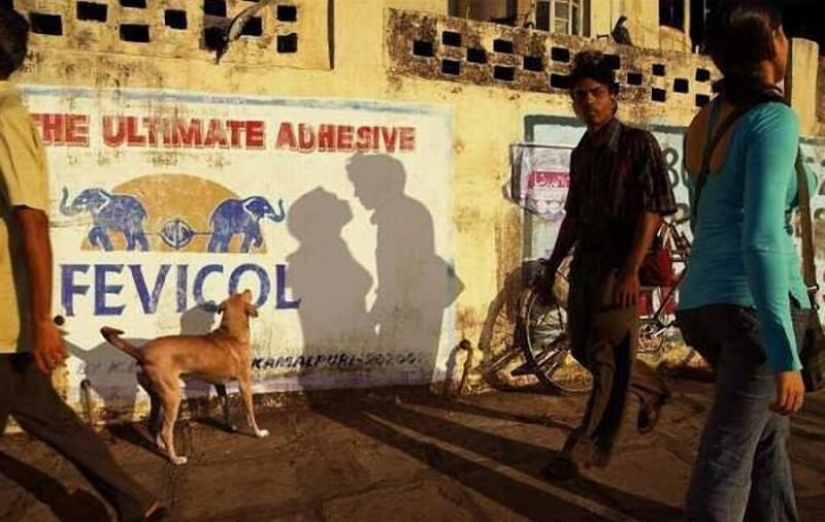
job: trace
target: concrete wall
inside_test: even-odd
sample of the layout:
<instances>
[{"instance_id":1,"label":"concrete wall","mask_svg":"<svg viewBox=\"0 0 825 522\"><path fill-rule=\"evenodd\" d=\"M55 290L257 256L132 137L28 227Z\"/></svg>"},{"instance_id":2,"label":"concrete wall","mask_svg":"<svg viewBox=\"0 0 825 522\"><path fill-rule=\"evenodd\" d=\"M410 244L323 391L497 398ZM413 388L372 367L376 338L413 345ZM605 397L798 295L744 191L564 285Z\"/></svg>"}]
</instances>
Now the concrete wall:
<instances>
[{"instance_id":1,"label":"concrete wall","mask_svg":"<svg viewBox=\"0 0 825 522\"><path fill-rule=\"evenodd\" d=\"M819 57L819 46L816 42L800 39L792 39L786 85L791 104L796 108L800 119L800 128L803 135L810 135L815 133L817 129L817 105L823 93L818 89Z\"/></svg>"},{"instance_id":2,"label":"concrete wall","mask_svg":"<svg viewBox=\"0 0 825 522\"><path fill-rule=\"evenodd\" d=\"M444 17L448 2L408 0L296 0L297 21L282 21L268 9L264 15L262 34L232 43L218 65L203 41L204 22L201 1L168 1L162 9L122 9L110 1L107 22L75 21L75 2L15 0L17 9L63 16L64 36L33 35L31 58L19 78L35 111L46 113L84 113L94 117L179 113L188 116L265 120L268 154L226 151L190 151L127 152L95 141L83 152L62 142L52 145L54 219L66 221L57 236L74 238L67 252L77 258L68 264L117 263L127 267L133 254L100 252L82 239L88 232L89 220L69 221L59 210L61 182L72 183L72 192L89 186L134 187L139 173L181 174L175 165L206 171L206 177L238 196L260 194L290 205L320 187L330 190L353 210L353 224L344 230L350 252L371 278L367 305L375 299L380 275L375 265L376 232L348 182L345 165L352 153L329 156L302 153L277 147L280 127L285 121L414 128L418 147L408 153L392 150L408 170L409 196L423 203L432 216L437 254L451 264L463 285L455 302L446 306L438 344L428 363L416 369L417 379L428 370L427 381L454 377L467 353L454 350L463 338L478 346L491 320L491 306L524 256L524 212L501 194L510 185L510 146L525 140L530 120L542 115L564 118L564 140L582 130L574 123L564 82L571 55L586 46L595 45L614 57L622 86L620 117L642 126L683 127L708 97L715 70L705 57L650 49L618 47L606 43ZM288 373L276 373L266 390L409 381L405 367L386 366L383 381L379 372L358 371L345 379L334 368L311 379L294 366L303 348L298 316L288 319L288 309L255 324L261 356L293 365ZM289 265L284 256L295 247L294 238L272 223L264 227L268 252L254 259L271 268L272 281L278 281L277 265ZM183 314L173 305L158 318L134 319L135 336L145 338L182 329ZM650 25L655 18L638 3L611 1L609 9L598 9L593 1L594 24L610 11L608 33L616 14L623 12L638 23ZM79 407L79 382L87 376L79 351L59 380L71 403ZM122 42L119 32L122 21L150 25L150 43ZM163 8L186 11L189 29L175 32L165 27ZM70 341L86 352L99 345L92 330L85 338L69 321ZM146 284L150 291L168 254L147 257ZM124 409L117 398L107 405L107 412L140 413L145 406L142 396L130 397L133 409ZM278 37L297 34L297 53L277 53ZM249 260L218 257L228 273ZM643 30L638 40L649 44L658 38L659 30ZM136 303L147 296L126 289L120 298ZM93 325L119 318L91 314L83 319ZM249 2L229 1L228 14L236 13ZM487 355L475 352L471 365L481 365ZM173 208L179 201L159 199L159 206ZM102 164L117 174L108 180ZM285 300L300 297L287 292Z\"/></svg>"}]
</instances>

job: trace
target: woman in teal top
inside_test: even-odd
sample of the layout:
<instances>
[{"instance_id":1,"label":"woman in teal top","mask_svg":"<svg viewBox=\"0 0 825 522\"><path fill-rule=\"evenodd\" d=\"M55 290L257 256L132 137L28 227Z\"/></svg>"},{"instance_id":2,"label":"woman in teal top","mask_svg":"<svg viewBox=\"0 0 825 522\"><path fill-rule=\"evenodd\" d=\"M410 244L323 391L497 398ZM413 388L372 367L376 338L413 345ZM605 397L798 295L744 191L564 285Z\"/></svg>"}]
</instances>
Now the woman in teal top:
<instances>
[{"instance_id":1,"label":"woman in teal top","mask_svg":"<svg viewBox=\"0 0 825 522\"><path fill-rule=\"evenodd\" d=\"M785 76L789 44L783 32L779 13L765 1L722 2L717 12L710 15L707 41L712 59L725 77L714 86L719 95L693 119L686 136L686 165L695 186L702 165L703 153L720 121L739 108L753 106L729 128L710 157L708 176L693 210L694 243L679 298L678 322L685 338L713 366L716 376L713 404L704 429L686 500L686 520L706 522L737 522L745 519L778 522L798 520L787 450L788 416L801 408L804 392L797 347L806 326L808 298L800 271L800 262L791 234L790 217L797 204L797 184L794 167L799 144L799 125L794 113L784 102L777 86Z\"/></svg>"},{"instance_id":2,"label":"woman in teal top","mask_svg":"<svg viewBox=\"0 0 825 522\"><path fill-rule=\"evenodd\" d=\"M790 219L797 205L797 180L794 168L799 140L798 121L792 109L782 102L775 101L758 105L743 116L732 129L727 153L718 170L709 175L697 206L698 219L693 226L694 240L689 266L680 294L679 309L688 310L720 302L756 309L768 366L776 373L801 369L791 318L791 298L799 306L806 306L809 301L800 270L801 263L793 240ZM711 103L708 128L714 128L724 100L717 98ZM696 176L690 185L692 200Z\"/></svg>"}]
</instances>

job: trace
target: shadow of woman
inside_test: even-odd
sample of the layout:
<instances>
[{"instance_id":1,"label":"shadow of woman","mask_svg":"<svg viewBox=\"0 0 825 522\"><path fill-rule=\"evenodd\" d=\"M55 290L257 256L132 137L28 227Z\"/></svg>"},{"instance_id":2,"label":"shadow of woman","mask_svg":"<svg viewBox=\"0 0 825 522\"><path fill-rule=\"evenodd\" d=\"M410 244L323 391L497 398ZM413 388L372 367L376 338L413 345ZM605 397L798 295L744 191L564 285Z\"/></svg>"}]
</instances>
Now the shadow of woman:
<instances>
[{"instance_id":1,"label":"shadow of woman","mask_svg":"<svg viewBox=\"0 0 825 522\"><path fill-rule=\"evenodd\" d=\"M304 343L302 355L305 364L300 370L299 380L302 390L321 387L330 382L329 373L337 368L350 365L354 354L366 353L374 349L376 342L374 327L369 323L366 306L366 298L373 282L371 275L353 256L342 236L343 229L354 217L348 203L322 188L318 187L295 200L288 211L286 224L289 232L299 243L297 250L286 257L290 268L289 286L293 294L300 299L299 315Z\"/></svg>"}]
</instances>

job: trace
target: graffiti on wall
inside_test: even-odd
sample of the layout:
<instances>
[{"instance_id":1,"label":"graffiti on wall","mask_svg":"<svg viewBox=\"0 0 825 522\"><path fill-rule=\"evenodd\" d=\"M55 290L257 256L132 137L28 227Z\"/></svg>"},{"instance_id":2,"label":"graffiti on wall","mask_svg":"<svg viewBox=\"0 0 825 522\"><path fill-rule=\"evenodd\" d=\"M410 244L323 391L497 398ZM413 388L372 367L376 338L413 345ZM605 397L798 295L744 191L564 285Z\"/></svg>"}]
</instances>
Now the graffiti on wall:
<instances>
[{"instance_id":1,"label":"graffiti on wall","mask_svg":"<svg viewBox=\"0 0 825 522\"><path fill-rule=\"evenodd\" d=\"M30 87L23 90L47 151L51 168L52 236L55 247L55 299L66 318L70 353L70 401L79 399L78 384L86 377L110 408L132 411L146 399L137 387L133 365L100 339L98 329L107 324L123 329L137 343L164 334L204 334L216 326L215 305L234 292L250 289L260 315L252 324L256 386L258 391L426 382L442 378L452 342L453 303L463 287L452 267L451 171L452 143L449 108L415 105L251 97L207 96L193 93L127 90L110 91Z\"/></svg>"}]
</instances>

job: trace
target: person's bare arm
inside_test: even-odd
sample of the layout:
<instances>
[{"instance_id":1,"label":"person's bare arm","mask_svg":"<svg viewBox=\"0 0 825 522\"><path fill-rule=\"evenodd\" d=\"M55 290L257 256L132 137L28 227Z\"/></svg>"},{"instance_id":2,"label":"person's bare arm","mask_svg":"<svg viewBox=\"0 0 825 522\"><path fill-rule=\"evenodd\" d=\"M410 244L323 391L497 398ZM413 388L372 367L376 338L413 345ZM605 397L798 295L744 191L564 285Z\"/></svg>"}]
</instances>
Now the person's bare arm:
<instances>
[{"instance_id":1,"label":"person's bare arm","mask_svg":"<svg viewBox=\"0 0 825 522\"><path fill-rule=\"evenodd\" d=\"M639 270L649 250L654 236L662 222L662 218L658 213L644 212L640 217L637 224L629 256L618 275L614 298L616 303L623 307L635 306L640 289Z\"/></svg>"},{"instance_id":2,"label":"person's bare arm","mask_svg":"<svg viewBox=\"0 0 825 522\"><path fill-rule=\"evenodd\" d=\"M545 264L543 276L540 282L540 288L548 297L551 296L556 274L565 257L569 254L575 243L577 222L575 218L567 214L563 220L558 233L550 259Z\"/></svg>"},{"instance_id":3,"label":"person's bare arm","mask_svg":"<svg viewBox=\"0 0 825 522\"><path fill-rule=\"evenodd\" d=\"M576 219L567 214L562 221L551 256L547 264L548 269L553 273L557 271L562 262L570 252L576 240L576 232L577 224Z\"/></svg>"},{"instance_id":4,"label":"person's bare arm","mask_svg":"<svg viewBox=\"0 0 825 522\"><path fill-rule=\"evenodd\" d=\"M48 373L60 365L67 355L62 337L52 318L52 252L49 234L49 224L47 214L41 210L24 207L16 207L14 214L21 227L28 279L30 303L30 318L32 325L32 351L36 364L41 371Z\"/></svg>"}]
</instances>

